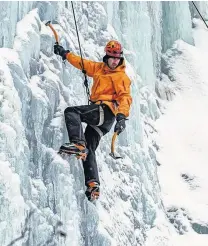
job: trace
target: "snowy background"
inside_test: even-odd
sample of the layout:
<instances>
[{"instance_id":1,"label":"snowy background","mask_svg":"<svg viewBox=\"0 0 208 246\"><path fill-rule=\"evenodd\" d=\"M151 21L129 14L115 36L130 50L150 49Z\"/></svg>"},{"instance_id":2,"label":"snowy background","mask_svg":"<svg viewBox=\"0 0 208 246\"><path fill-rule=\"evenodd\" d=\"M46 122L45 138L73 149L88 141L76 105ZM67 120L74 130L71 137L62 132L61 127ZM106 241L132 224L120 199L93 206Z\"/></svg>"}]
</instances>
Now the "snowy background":
<instances>
[{"instance_id":1,"label":"snowy background","mask_svg":"<svg viewBox=\"0 0 208 246\"><path fill-rule=\"evenodd\" d=\"M95 206L86 200L82 163L71 157L62 158L56 154L60 145L68 141L63 114L65 107L73 105L81 105L87 103L82 73L60 58L53 53L54 36L50 29L44 25L44 20L51 20L59 36L61 45L79 55L78 44L70 2L38 2L0 2L0 246L140 246L208 246L208 184L207 173L208 119L207 115L208 101L208 30L195 11L191 2L74 2L76 16L84 57L100 62L104 54L104 45L111 39L117 39L123 44L127 67L126 71L132 81L132 89L133 103L126 131L120 135L116 143L116 152L124 158L116 161L109 156L112 131L103 138L97 151L97 155L101 185L101 197ZM208 2L196 2L203 17L208 18Z\"/></svg>"}]
</instances>

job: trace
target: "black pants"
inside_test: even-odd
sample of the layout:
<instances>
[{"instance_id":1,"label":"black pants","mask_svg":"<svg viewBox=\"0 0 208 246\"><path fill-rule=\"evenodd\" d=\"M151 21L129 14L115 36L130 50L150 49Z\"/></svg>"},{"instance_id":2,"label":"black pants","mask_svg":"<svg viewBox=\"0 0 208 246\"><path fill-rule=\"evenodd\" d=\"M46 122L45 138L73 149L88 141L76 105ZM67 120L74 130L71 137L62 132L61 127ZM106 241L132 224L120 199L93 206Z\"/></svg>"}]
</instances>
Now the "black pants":
<instances>
[{"instance_id":1,"label":"black pants","mask_svg":"<svg viewBox=\"0 0 208 246\"><path fill-rule=\"evenodd\" d=\"M85 177L85 182L86 186L89 181L95 181L99 183L99 178L96 159L95 152L99 144L101 137L110 131L115 119L114 115L108 106L104 104L100 105L94 104L89 105L79 106L65 108L64 112L65 116L65 120L70 142L79 143L85 143L87 148L89 151L86 161L83 161L83 165ZM102 125L98 126L100 119L100 107L102 107L104 114L104 122ZM87 123L86 129L84 134L81 122Z\"/></svg>"}]
</instances>

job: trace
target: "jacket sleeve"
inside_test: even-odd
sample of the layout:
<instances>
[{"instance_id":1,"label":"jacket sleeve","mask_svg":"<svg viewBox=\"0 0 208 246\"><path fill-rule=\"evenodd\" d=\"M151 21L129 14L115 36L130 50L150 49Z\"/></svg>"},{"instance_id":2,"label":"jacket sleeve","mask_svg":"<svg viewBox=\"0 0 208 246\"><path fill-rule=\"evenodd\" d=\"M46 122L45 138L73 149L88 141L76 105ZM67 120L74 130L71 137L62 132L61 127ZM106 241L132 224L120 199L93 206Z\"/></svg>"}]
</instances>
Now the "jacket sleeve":
<instances>
[{"instance_id":1,"label":"jacket sleeve","mask_svg":"<svg viewBox=\"0 0 208 246\"><path fill-rule=\"evenodd\" d=\"M118 107L117 114L120 113L124 114L127 118L129 115L130 107L132 103L132 98L130 94L130 88L131 82L128 76L125 73L125 76L124 76L118 80L112 83L114 83L115 92L116 90L117 99L116 99L119 105Z\"/></svg>"},{"instance_id":2,"label":"jacket sleeve","mask_svg":"<svg viewBox=\"0 0 208 246\"><path fill-rule=\"evenodd\" d=\"M84 69L89 77L93 77L93 75L97 69L100 63L98 62L91 61L86 59L83 59ZM70 52L69 52L66 57L66 58L70 63L71 64L75 67L81 70L82 70L82 64L81 57Z\"/></svg>"}]
</instances>

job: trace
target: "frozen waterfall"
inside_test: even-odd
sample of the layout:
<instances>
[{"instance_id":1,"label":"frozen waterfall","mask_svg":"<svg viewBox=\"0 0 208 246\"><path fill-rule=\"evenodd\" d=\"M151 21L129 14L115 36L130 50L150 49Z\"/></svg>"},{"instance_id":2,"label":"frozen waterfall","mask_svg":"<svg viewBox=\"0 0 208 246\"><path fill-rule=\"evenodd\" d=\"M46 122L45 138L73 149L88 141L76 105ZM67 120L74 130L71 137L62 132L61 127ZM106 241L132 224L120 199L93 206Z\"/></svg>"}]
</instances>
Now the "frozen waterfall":
<instances>
[{"instance_id":1,"label":"frozen waterfall","mask_svg":"<svg viewBox=\"0 0 208 246\"><path fill-rule=\"evenodd\" d=\"M200 120L196 122L197 133L191 124L193 115L188 110L190 104L199 120L207 108L207 63L206 59L208 35L204 25L190 2L129 2L125 1L105 2L90 2L84 1L74 2L76 16L82 49L85 58L101 62L104 55L104 45L111 39L117 39L123 44L128 74L132 82L132 90L133 103L126 131L120 135L116 143L116 150L124 159L114 161L109 155L113 130L103 138L97 151L97 155L101 186L101 196L96 206L87 201L85 195L84 176L81 162L72 157L61 158L57 153L59 146L68 141L63 112L67 106L87 104L82 73L53 53L54 37L50 29L44 25L44 20L51 20L60 38L60 44L79 55L79 50L70 1L57 2L42 1L18 2L0 1L0 7L0 233L0 246L56 246L169 246L190 245L199 246L208 245L208 219L206 214L208 201L206 193L208 185L206 177L202 174L207 170L205 160L197 170L188 166L189 161L184 153L186 165L182 166L179 151L186 147L181 136L188 130L196 137L204 134L199 125ZM208 2L196 2L204 17L208 17ZM191 151L201 148L201 142L193 146L194 136L189 143ZM186 121L186 112L189 118L188 127L180 123ZM173 187L171 181L178 181L180 185ZM202 154L206 152L206 137L204 143ZM184 194L188 194L189 202L185 202ZM207 124L202 124L202 129L206 130ZM201 205L193 203L200 199ZM199 65L203 56L203 67ZM93 82L89 79L90 87ZM173 149L178 155L173 154ZM204 198L199 198L202 193Z\"/></svg>"}]
</instances>

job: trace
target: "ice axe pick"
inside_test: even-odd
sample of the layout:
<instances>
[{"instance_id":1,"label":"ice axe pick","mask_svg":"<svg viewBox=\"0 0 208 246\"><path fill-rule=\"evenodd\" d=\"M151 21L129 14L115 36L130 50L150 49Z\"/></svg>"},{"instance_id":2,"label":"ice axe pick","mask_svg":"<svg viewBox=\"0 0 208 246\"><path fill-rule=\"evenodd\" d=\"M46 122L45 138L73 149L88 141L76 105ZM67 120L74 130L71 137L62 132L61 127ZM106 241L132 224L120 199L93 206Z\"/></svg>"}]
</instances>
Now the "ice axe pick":
<instances>
[{"instance_id":1,"label":"ice axe pick","mask_svg":"<svg viewBox=\"0 0 208 246\"><path fill-rule=\"evenodd\" d=\"M51 21L47 21L45 24L45 25L50 27L55 37L56 43L54 44L59 44L58 34L57 33L53 27L51 23Z\"/></svg>"}]
</instances>

